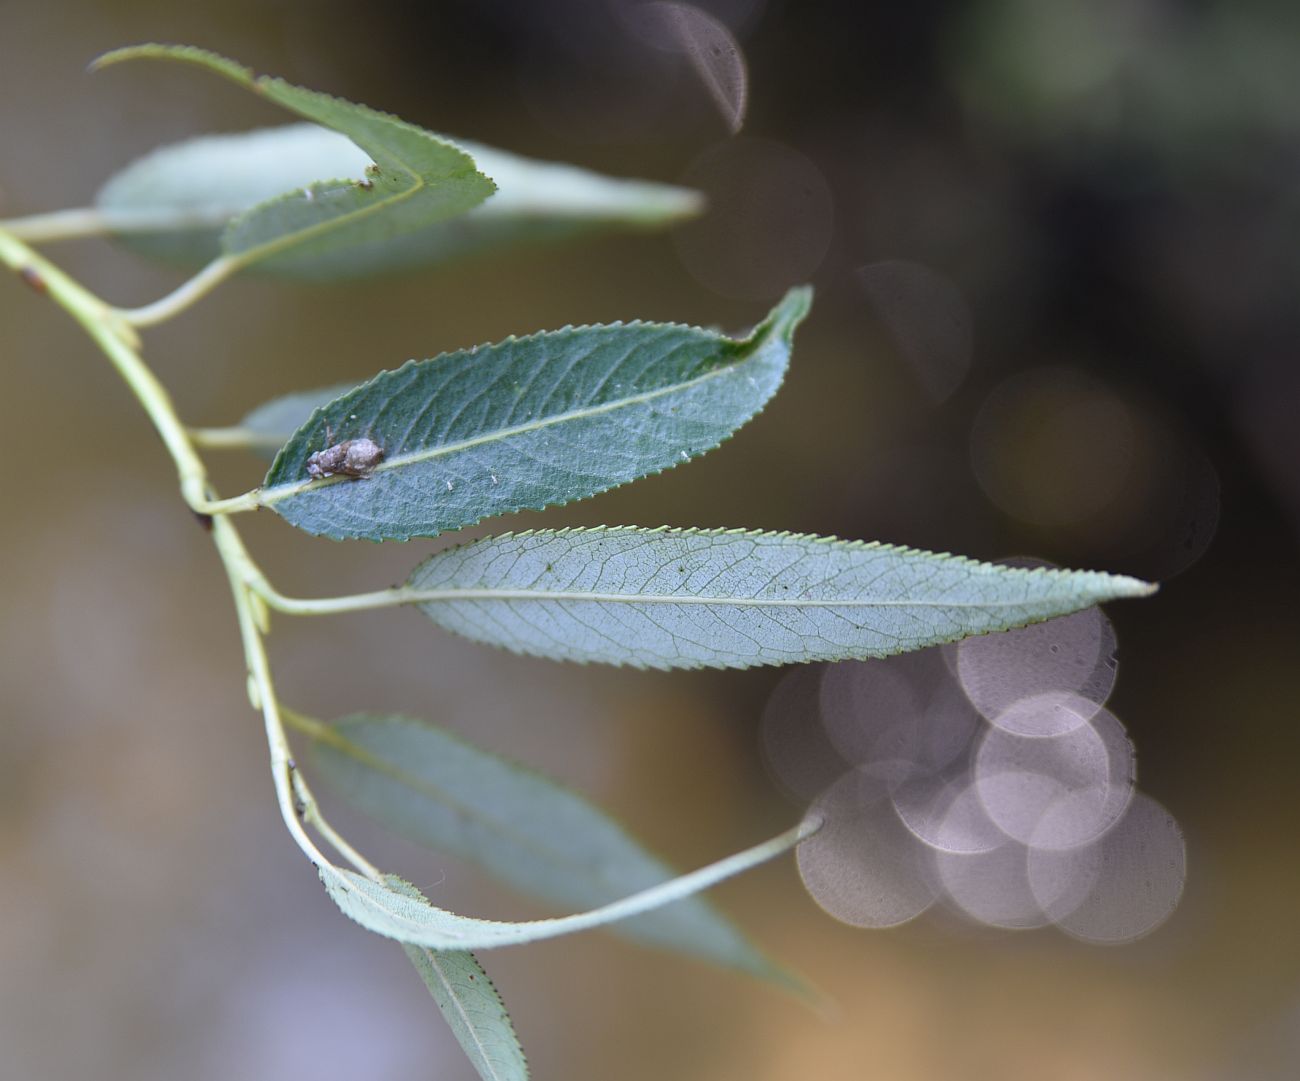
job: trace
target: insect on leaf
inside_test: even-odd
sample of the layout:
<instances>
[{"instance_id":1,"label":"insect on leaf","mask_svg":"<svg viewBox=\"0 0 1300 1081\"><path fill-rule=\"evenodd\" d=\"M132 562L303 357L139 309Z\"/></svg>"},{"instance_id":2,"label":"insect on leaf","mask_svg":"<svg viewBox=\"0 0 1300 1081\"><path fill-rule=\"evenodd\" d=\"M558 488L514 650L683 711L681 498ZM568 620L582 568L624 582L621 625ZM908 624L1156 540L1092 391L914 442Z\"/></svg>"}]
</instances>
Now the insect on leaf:
<instances>
[{"instance_id":1,"label":"insect on leaf","mask_svg":"<svg viewBox=\"0 0 1300 1081\"><path fill-rule=\"evenodd\" d=\"M382 247L395 237L466 212L494 191L494 182L477 171L471 157L452 143L397 118L267 76L258 76L235 62L198 48L179 46L142 45L109 52L96 63L100 67L128 59L164 59L194 64L211 70L306 119L343 134L373 161L360 179L347 176L358 162L352 157L342 178L324 178L246 209L223 227L220 252L246 265L258 263L286 272L300 271L340 249L350 249L360 259L367 248ZM271 153L287 153L300 147L279 146L270 138ZM273 172L277 183L283 171L278 165Z\"/></svg>"},{"instance_id":2,"label":"insect on leaf","mask_svg":"<svg viewBox=\"0 0 1300 1081\"><path fill-rule=\"evenodd\" d=\"M899 547L800 535L743 531L647 529L624 527L532 532L488 538L436 554L416 568L408 585L425 596L419 606L436 624L463 635L522 653L558 659L653 668L732 667L889 656L982 633L1012 629L1118 598L1147 595L1156 587L1131 578L1097 572L1015 568Z\"/></svg>"},{"instance_id":3,"label":"insect on leaf","mask_svg":"<svg viewBox=\"0 0 1300 1081\"><path fill-rule=\"evenodd\" d=\"M412 362L377 377L317 410L280 451L257 499L300 529L334 538L405 539L459 529L494 515L571 502L679 464L716 446L763 407L783 379L795 329L808 311L812 293L807 287L793 289L751 334L737 341L715 331L673 324L638 323L570 328ZM309 457L334 443L353 438L372 438L384 451L384 461L364 480L309 480Z\"/></svg>"},{"instance_id":4,"label":"insect on leaf","mask_svg":"<svg viewBox=\"0 0 1300 1081\"><path fill-rule=\"evenodd\" d=\"M436 851L471 860L520 891L565 908L592 908L672 878L674 871L644 850L617 822L576 793L535 772L473 746L434 725L401 715L352 715L316 732L312 747L314 763L334 789L392 831ZM674 949L759 975L782 977L709 902L694 896L654 912L612 925L611 930L643 944Z\"/></svg>"}]
</instances>

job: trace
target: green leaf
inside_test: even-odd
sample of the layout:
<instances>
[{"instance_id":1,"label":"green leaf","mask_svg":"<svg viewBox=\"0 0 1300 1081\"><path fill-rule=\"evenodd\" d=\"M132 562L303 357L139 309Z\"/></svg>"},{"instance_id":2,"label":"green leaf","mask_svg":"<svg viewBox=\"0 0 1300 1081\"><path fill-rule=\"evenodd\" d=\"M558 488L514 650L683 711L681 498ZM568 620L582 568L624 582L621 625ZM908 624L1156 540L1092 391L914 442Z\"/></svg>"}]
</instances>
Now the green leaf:
<instances>
[{"instance_id":1,"label":"green leaf","mask_svg":"<svg viewBox=\"0 0 1300 1081\"><path fill-rule=\"evenodd\" d=\"M457 1040L483 1081L525 1081L529 1076L525 1057L502 999L478 961L471 953L462 951L437 951L403 944L403 949L421 977ZM415 887L391 875L387 883L390 888L426 904L426 899Z\"/></svg>"},{"instance_id":2,"label":"green leaf","mask_svg":"<svg viewBox=\"0 0 1300 1081\"><path fill-rule=\"evenodd\" d=\"M386 114L252 72L234 62L198 48L176 46L144 45L114 51L99 59L97 66L133 59L163 59L191 63L209 69L304 118L342 133L374 161L362 179L346 177L359 160L350 155L342 178L318 178L301 190L279 194L244 211L226 223L221 236L221 253L245 265L261 263L289 273L308 271L316 261L346 249L356 259L367 259L367 249L382 247L396 237L463 213L484 200L495 189L492 181L478 172L470 156L450 142ZM122 181L110 196L120 204L131 186ZM258 147L254 157L278 152L271 141ZM271 173L278 185L287 166L275 165ZM212 203L199 196L198 206L210 212Z\"/></svg>"},{"instance_id":3,"label":"green leaf","mask_svg":"<svg viewBox=\"0 0 1300 1081\"><path fill-rule=\"evenodd\" d=\"M348 138L314 124L299 124L242 133L203 136L160 148L124 168L102 187L95 201L109 229L121 240L144 254L182 264L199 265L221 255L220 233L230 219L273 197L331 178L363 179L371 159ZM509 245L553 241L600 228L656 229L697 214L703 206L699 193L668 185L602 176L573 166L530 159L468 141L448 139L472 156L478 169L497 183L497 193L458 219L432 223L365 248L323 253L311 262L276 260L265 270L314 280L337 279L434 265Z\"/></svg>"},{"instance_id":4,"label":"green leaf","mask_svg":"<svg viewBox=\"0 0 1300 1081\"><path fill-rule=\"evenodd\" d=\"M438 951L403 944L403 949L427 987L463 1050L483 1081L525 1081L529 1076L526 1060L503 1002L487 975L472 954L464 951Z\"/></svg>"},{"instance_id":5,"label":"green leaf","mask_svg":"<svg viewBox=\"0 0 1300 1081\"><path fill-rule=\"evenodd\" d=\"M517 889L566 909L601 905L672 878L672 869L646 852L616 821L575 793L541 775L475 747L430 724L403 716L355 715L313 730L312 755L323 777L352 803L394 832L434 850L471 860ZM701 898L691 898L616 925L613 930L640 943L679 950L760 975L773 976L776 971L714 907Z\"/></svg>"},{"instance_id":6,"label":"green leaf","mask_svg":"<svg viewBox=\"0 0 1300 1081\"><path fill-rule=\"evenodd\" d=\"M1156 587L1131 578L1095 572L1014 568L904 548L784 533L623 528L531 532L492 537L436 554L416 568L409 581L425 614L442 627L516 652L559 659L653 668L733 667L886 656L1056 617L1108 600L1150 594Z\"/></svg>"},{"instance_id":7,"label":"green leaf","mask_svg":"<svg viewBox=\"0 0 1300 1081\"><path fill-rule=\"evenodd\" d=\"M437 950L476 950L528 943L603 926L646 913L683 899L790 850L821 824L812 820L756 846L705 867L608 904L567 917L517 922L502 922L461 916L429 904L407 883L388 877L389 885L328 863L316 865L326 890L344 914L375 933L409 944Z\"/></svg>"},{"instance_id":8,"label":"green leaf","mask_svg":"<svg viewBox=\"0 0 1300 1081\"><path fill-rule=\"evenodd\" d=\"M472 954L464 951L435 951L403 944L403 949L426 985L460 1045L483 1081L525 1081L529 1076L526 1060L503 1002L487 975Z\"/></svg>"},{"instance_id":9,"label":"green leaf","mask_svg":"<svg viewBox=\"0 0 1300 1081\"><path fill-rule=\"evenodd\" d=\"M792 290L748 337L737 341L713 331L672 324L638 323L564 329L413 362L378 376L316 411L277 455L257 500L305 531L334 538L405 539L462 528L489 516L574 501L679 464L716 446L763 407L782 381L794 331L809 309L811 292L805 287ZM384 448L386 459L367 477L308 480L308 457L335 442L367 436Z\"/></svg>"}]
</instances>

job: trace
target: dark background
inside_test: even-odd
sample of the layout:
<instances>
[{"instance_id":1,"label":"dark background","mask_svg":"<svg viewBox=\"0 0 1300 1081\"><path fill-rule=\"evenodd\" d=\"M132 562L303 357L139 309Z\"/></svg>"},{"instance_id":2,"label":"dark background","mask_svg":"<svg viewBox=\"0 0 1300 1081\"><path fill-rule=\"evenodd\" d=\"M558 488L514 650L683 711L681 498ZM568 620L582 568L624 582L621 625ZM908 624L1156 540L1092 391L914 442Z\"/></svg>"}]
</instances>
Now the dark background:
<instances>
[{"instance_id":1,"label":"dark background","mask_svg":"<svg viewBox=\"0 0 1300 1081\"><path fill-rule=\"evenodd\" d=\"M517 152L709 189L715 214L675 235L605 237L395 280L320 288L238 281L147 339L147 353L193 424L227 424L273 393L365 376L410 357L562 324L640 317L743 327L796 279L818 288L785 388L761 417L708 459L574 507L510 521L773 527L891 541L992 559L1017 554L1161 579L1156 598L1113 606L1122 676L1111 704L1137 743L1141 783L1186 830L1189 876L1182 905L1156 934L1128 947L1086 947L1052 931L995 933L932 917L887 933L840 927L808 900L787 861L719 889L717 898L767 948L831 995L838 1010L823 1018L761 985L595 935L487 956L539 1078L1221 1079L1294 1077L1300 1016L1296 789L1300 492L1300 375L1296 371L1300 128L1300 10L1290 3L1061 0L854 4L700 0L733 28L749 63L749 112L738 142L689 66L633 40L603 3L141 3L0 3L0 218L86 204L105 177L154 145L193 134L283 122L259 101L195 70L144 64L87 76L85 64L106 49L153 39L203 45L294 81ZM15 282L1 283L5 488L0 524L0 1043L14 1078L472 1077L400 952L341 920L280 828L217 560L174 496L170 468L130 397L66 318ZM271 642L285 698L324 715L380 706L428 716L570 781L618 811L638 835L682 867L698 864L776 832L798 816L764 773L755 727L778 672L653 675L546 665L445 638L404 612L285 624ZM376 547L307 540L270 518L249 522L249 541L286 592L311 595L384 586L441 541ZM517 917L535 911L464 867L374 837L366 843L456 910ZM105 243L54 247L53 256L115 303L145 303L180 280ZM232 459L216 471L227 494L257 482L256 464ZM896 261L921 264L947 285L916 298ZM965 309L974 348L959 348Z\"/></svg>"}]
</instances>

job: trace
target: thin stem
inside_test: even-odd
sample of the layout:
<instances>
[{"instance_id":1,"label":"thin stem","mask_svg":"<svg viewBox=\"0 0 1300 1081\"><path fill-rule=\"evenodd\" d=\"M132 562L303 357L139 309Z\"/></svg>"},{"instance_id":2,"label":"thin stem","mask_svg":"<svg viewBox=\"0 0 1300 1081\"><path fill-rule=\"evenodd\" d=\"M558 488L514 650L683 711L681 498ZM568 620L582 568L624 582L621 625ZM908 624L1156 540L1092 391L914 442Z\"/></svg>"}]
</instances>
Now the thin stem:
<instances>
[{"instance_id":1,"label":"thin stem","mask_svg":"<svg viewBox=\"0 0 1300 1081\"><path fill-rule=\"evenodd\" d=\"M29 243L42 243L110 234L157 233L173 233L186 230L217 230L241 210L237 207L217 207L186 209L176 207L156 208L118 208L84 207L26 216L0 221L0 229Z\"/></svg>"},{"instance_id":2,"label":"thin stem","mask_svg":"<svg viewBox=\"0 0 1300 1081\"><path fill-rule=\"evenodd\" d=\"M132 309L115 309L117 316L136 328L156 325L173 317L198 301L244 266L244 259L230 256L222 256L215 259L170 294L151 304Z\"/></svg>"},{"instance_id":3,"label":"thin stem","mask_svg":"<svg viewBox=\"0 0 1300 1081\"><path fill-rule=\"evenodd\" d=\"M192 508L207 513L203 506L208 497L206 471L177 415L169 394L136 351L137 340L133 330L106 304L11 234L0 231L0 261L43 290L72 316L104 352L148 414L176 465L182 493Z\"/></svg>"},{"instance_id":4,"label":"thin stem","mask_svg":"<svg viewBox=\"0 0 1300 1081\"><path fill-rule=\"evenodd\" d=\"M66 309L102 349L146 411L175 462L184 496L193 509L213 514L213 539L229 578L245 657L250 703L263 713L278 803L287 828L303 852L323 873L338 874L304 829L305 818L362 873L379 881L379 873L326 822L297 772L281 716L262 636L267 616L260 590L270 588L226 514L228 508L251 509L250 494L230 500L210 499L206 471L178 417L170 396L135 350L131 329L123 325L113 310L10 233L0 230L0 260ZM299 816L299 799L305 807L302 820Z\"/></svg>"},{"instance_id":5,"label":"thin stem","mask_svg":"<svg viewBox=\"0 0 1300 1081\"><path fill-rule=\"evenodd\" d=\"M66 209L65 210L0 221L0 229L21 240L36 243L101 235L109 230L108 223L99 209L94 207Z\"/></svg>"},{"instance_id":6,"label":"thin stem","mask_svg":"<svg viewBox=\"0 0 1300 1081\"><path fill-rule=\"evenodd\" d=\"M235 561L225 558L247 665L250 701L263 715L278 806L287 829L299 847L317 868L329 867L330 863L307 834L299 814L294 778L297 770L280 715L261 632L248 589L237 573ZM243 549L229 521L219 518L214 521L213 534L218 550L225 557L231 547Z\"/></svg>"},{"instance_id":7,"label":"thin stem","mask_svg":"<svg viewBox=\"0 0 1300 1081\"><path fill-rule=\"evenodd\" d=\"M368 861L340 834L336 831L324 816L302 772L295 769L293 779L300 816L303 822L317 830L329 845L361 873L375 882L383 882L383 873L373 864Z\"/></svg>"},{"instance_id":8,"label":"thin stem","mask_svg":"<svg viewBox=\"0 0 1300 1081\"><path fill-rule=\"evenodd\" d=\"M198 512L214 516L235 514L260 509L260 489L253 489L238 496L221 499L204 499L191 503L192 508Z\"/></svg>"},{"instance_id":9,"label":"thin stem","mask_svg":"<svg viewBox=\"0 0 1300 1081\"><path fill-rule=\"evenodd\" d=\"M327 735L330 731L330 727L319 720L300 713L287 707L282 707L281 714L283 720L289 728L302 733L313 739L319 739Z\"/></svg>"},{"instance_id":10,"label":"thin stem","mask_svg":"<svg viewBox=\"0 0 1300 1081\"><path fill-rule=\"evenodd\" d=\"M275 435L258 432L248 428L236 427L202 428L192 428L188 430L191 441L197 446L216 450L237 449L253 449L276 450L287 441L288 435Z\"/></svg>"},{"instance_id":11,"label":"thin stem","mask_svg":"<svg viewBox=\"0 0 1300 1081\"><path fill-rule=\"evenodd\" d=\"M329 615L414 604L431 597L430 592L398 588L389 589L359 594L313 599L288 597L272 587L264 576L259 583L250 583L250 587L255 590L272 609L286 614L304 616Z\"/></svg>"}]
</instances>

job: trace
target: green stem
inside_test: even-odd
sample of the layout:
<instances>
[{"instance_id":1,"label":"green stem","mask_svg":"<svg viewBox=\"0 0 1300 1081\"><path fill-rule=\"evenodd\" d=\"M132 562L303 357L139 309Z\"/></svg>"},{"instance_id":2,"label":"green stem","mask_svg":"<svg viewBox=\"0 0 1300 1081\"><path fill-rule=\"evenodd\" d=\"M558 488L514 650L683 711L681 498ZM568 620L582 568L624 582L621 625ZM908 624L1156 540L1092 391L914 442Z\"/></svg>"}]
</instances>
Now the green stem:
<instances>
[{"instance_id":1,"label":"green stem","mask_svg":"<svg viewBox=\"0 0 1300 1081\"><path fill-rule=\"evenodd\" d=\"M245 265L245 260L228 256L223 256L215 259L171 293L153 303L133 309L115 309L116 314L127 323L135 327L153 326L172 318L204 297Z\"/></svg>"},{"instance_id":2,"label":"green stem","mask_svg":"<svg viewBox=\"0 0 1300 1081\"><path fill-rule=\"evenodd\" d=\"M256 432L245 427L234 427L204 428L189 428L190 439L196 446L213 449L259 449L275 451L287 442L289 435L273 435Z\"/></svg>"},{"instance_id":3,"label":"green stem","mask_svg":"<svg viewBox=\"0 0 1300 1081\"><path fill-rule=\"evenodd\" d=\"M297 805L302 822L311 826L327 841L333 849L361 873L373 881L382 883L384 876L378 868L367 860L340 834L336 831L324 816L303 774L297 768L292 772Z\"/></svg>"},{"instance_id":4,"label":"green stem","mask_svg":"<svg viewBox=\"0 0 1300 1081\"><path fill-rule=\"evenodd\" d=\"M64 308L83 328L107 356L145 410L161 437L176 466L182 493L193 510L209 514L206 471L177 415L169 394L136 352L137 339L133 330L105 303L11 234L0 231L0 260Z\"/></svg>"},{"instance_id":5,"label":"green stem","mask_svg":"<svg viewBox=\"0 0 1300 1081\"><path fill-rule=\"evenodd\" d=\"M37 243L101 235L108 231L108 224L98 208L88 207L63 210L0 221L0 229L14 237L27 242Z\"/></svg>"},{"instance_id":6,"label":"green stem","mask_svg":"<svg viewBox=\"0 0 1300 1081\"><path fill-rule=\"evenodd\" d=\"M101 300L11 234L0 230L0 261L65 309L83 328L108 357L153 422L177 468L182 494L196 512L213 514L212 536L230 582L245 657L250 703L263 714L278 803L287 828L303 852L324 874L339 874L306 833L304 822L309 821L332 846L368 877L381 881L381 875L327 823L297 771L280 712L263 639L268 618L262 593L273 592L224 510L246 498L227 500L211 499L206 470L177 414L169 394L136 351L135 332Z\"/></svg>"}]
</instances>

